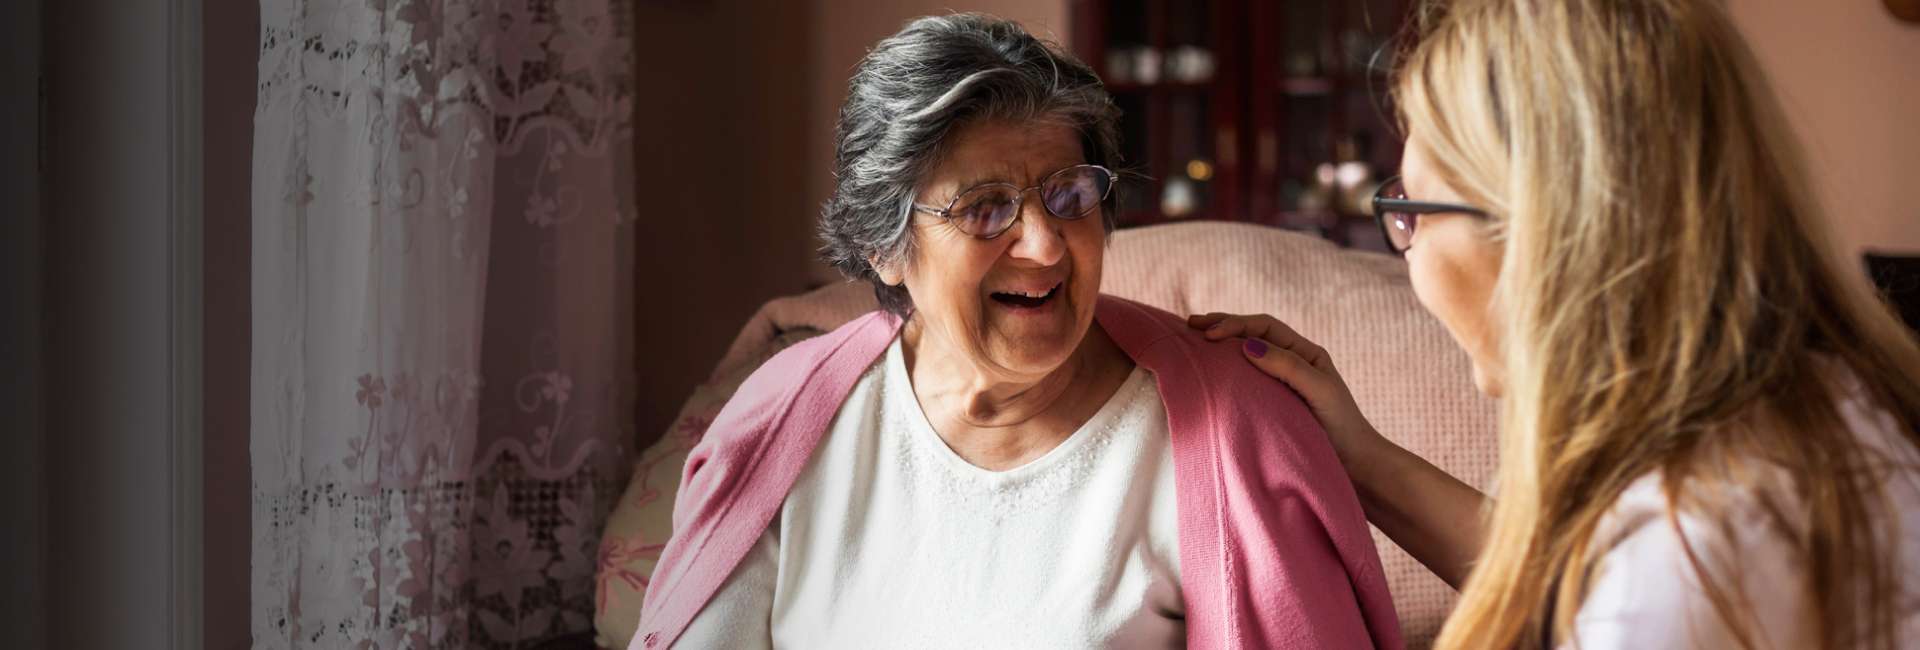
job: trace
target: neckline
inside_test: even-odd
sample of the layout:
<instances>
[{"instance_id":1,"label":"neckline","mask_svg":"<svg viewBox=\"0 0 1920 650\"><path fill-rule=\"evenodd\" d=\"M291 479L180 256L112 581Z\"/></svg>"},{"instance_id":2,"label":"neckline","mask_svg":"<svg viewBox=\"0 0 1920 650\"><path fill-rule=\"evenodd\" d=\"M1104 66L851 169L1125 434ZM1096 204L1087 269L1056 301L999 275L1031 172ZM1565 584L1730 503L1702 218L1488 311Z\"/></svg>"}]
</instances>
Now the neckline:
<instances>
[{"instance_id":1,"label":"neckline","mask_svg":"<svg viewBox=\"0 0 1920 650\"><path fill-rule=\"evenodd\" d=\"M1091 417L1077 427L1069 436L1041 455L1018 466L1003 470L990 470L967 461L951 448L935 429L919 403L905 364L903 339L897 335L885 354L884 364L887 383L898 388L885 391L895 402L890 409L902 415L914 444L924 445L952 471L996 485L1015 483L1046 473L1049 468L1060 466L1090 444L1091 440L1110 432L1126 415L1148 377L1144 368L1136 363L1120 386Z\"/></svg>"}]
</instances>

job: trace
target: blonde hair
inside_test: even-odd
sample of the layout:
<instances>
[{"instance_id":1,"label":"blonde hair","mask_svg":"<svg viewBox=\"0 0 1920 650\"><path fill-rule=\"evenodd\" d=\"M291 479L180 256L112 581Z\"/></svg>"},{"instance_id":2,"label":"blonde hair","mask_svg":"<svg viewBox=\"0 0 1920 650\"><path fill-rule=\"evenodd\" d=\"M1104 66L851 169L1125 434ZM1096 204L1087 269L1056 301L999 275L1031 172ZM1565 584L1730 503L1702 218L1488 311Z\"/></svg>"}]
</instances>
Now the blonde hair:
<instances>
[{"instance_id":1,"label":"blonde hair","mask_svg":"<svg viewBox=\"0 0 1920 650\"><path fill-rule=\"evenodd\" d=\"M1395 99L1404 125L1424 142L1438 174L1470 201L1490 208L1504 257L1490 316L1500 333L1505 379L1497 497L1485 546L1437 643L1443 648L1508 648L1568 637L1599 550L1589 546L1599 521L1631 481L1658 472L1671 507L1714 517L1714 500L1689 497L1736 485L1742 464L1757 460L1787 470L1791 501L1767 504L1802 567L1810 619L1822 647L1893 646L1896 590L1893 539L1874 532L1882 495L1872 472L1886 469L1840 418L1836 375L1850 375L1864 397L1893 416L1907 444L1920 445L1920 347L1860 276L1838 262L1779 106L1721 3L1705 0L1464 0L1426 8L1395 80ZM1715 581L1688 547L1693 566L1719 617L1754 646L1752 611L1736 593Z\"/></svg>"}]
</instances>

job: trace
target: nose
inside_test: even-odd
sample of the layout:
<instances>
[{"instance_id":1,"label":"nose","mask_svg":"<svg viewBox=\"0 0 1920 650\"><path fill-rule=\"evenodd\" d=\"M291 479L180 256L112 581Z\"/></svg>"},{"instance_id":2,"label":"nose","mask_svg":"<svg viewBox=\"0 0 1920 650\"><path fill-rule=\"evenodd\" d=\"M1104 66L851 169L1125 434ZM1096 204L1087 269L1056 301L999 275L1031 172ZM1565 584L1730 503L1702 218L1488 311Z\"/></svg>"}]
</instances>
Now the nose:
<instances>
[{"instance_id":1,"label":"nose","mask_svg":"<svg viewBox=\"0 0 1920 650\"><path fill-rule=\"evenodd\" d=\"M1066 247L1063 228L1068 222L1054 217L1047 211L1039 196L1028 196L1021 204L1022 213L1012 229L1006 234L1013 237L1008 254L1016 259L1025 260L1039 266L1051 266L1059 262L1065 254Z\"/></svg>"}]
</instances>

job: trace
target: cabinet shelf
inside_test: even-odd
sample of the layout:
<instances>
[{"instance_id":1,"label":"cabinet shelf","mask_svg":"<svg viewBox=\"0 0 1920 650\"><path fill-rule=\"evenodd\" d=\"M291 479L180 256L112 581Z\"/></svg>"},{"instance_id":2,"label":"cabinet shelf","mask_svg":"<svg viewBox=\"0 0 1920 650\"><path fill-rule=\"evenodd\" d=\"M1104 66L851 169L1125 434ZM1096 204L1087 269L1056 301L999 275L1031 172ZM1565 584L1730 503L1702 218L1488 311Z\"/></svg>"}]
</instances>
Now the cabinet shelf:
<instances>
[{"instance_id":1,"label":"cabinet shelf","mask_svg":"<svg viewBox=\"0 0 1920 650\"><path fill-rule=\"evenodd\" d=\"M1126 80L1107 84L1122 112L1121 137L1126 166L1145 175L1122 200L1118 222L1124 227L1180 220L1215 219L1278 224L1299 216L1295 203L1321 163L1366 162L1376 176L1386 176L1398 161L1400 145L1386 101L1384 71L1375 69L1376 52L1405 30L1410 0L1072 0L1074 52L1109 78ZM1141 64L1160 66L1158 83L1142 84L1130 75ZM1176 71L1191 71L1198 55L1205 81L1180 81ZM1326 228L1328 237L1346 243L1341 226ZM1163 208L1184 217L1162 215ZM1109 64L1121 75L1107 75Z\"/></svg>"},{"instance_id":2,"label":"cabinet shelf","mask_svg":"<svg viewBox=\"0 0 1920 650\"><path fill-rule=\"evenodd\" d=\"M1327 77L1313 76L1311 77L1285 77L1279 80L1279 86L1282 93L1294 96L1320 96L1332 94L1334 87L1334 79Z\"/></svg>"}]
</instances>

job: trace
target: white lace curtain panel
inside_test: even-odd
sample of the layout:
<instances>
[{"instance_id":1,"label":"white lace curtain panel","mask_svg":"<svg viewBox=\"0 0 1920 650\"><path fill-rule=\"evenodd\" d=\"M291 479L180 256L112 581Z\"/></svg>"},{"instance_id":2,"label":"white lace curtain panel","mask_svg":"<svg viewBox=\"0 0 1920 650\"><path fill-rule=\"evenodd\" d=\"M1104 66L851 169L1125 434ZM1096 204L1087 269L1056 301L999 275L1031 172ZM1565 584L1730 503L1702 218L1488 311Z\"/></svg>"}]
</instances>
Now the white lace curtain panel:
<instances>
[{"instance_id":1,"label":"white lace curtain panel","mask_svg":"<svg viewBox=\"0 0 1920 650\"><path fill-rule=\"evenodd\" d=\"M628 0L262 0L252 191L252 635L261 648L509 648L590 630L598 532L624 481L635 383L632 314L631 56Z\"/></svg>"}]
</instances>

